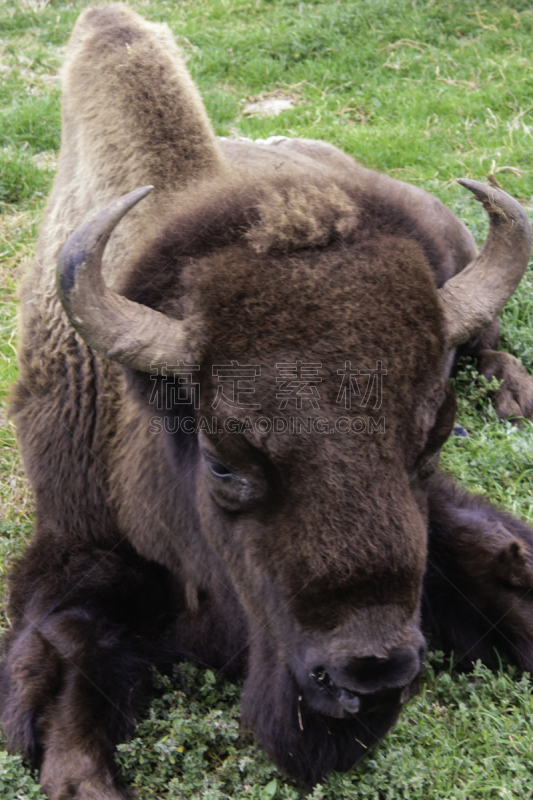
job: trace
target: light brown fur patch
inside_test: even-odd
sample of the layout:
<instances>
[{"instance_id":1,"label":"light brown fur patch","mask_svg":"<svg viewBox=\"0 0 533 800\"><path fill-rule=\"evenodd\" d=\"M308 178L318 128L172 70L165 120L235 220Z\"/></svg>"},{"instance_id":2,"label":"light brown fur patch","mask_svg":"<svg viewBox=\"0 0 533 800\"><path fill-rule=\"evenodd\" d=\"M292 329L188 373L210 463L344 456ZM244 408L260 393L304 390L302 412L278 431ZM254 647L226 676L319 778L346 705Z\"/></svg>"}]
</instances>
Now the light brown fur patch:
<instances>
[{"instance_id":1,"label":"light brown fur patch","mask_svg":"<svg viewBox=\"0 0 533 800\"><path fill-rule=\"evenodd\" d=\"M265 254L273 250L295 248L324 246L334 239L344 235L357 224L358 212L356 204L336 185L325 187L309 184L295 186L273 191L258 204L259 220L246 235L252 249L259 254Z\"/></svg>"}]
</instances>

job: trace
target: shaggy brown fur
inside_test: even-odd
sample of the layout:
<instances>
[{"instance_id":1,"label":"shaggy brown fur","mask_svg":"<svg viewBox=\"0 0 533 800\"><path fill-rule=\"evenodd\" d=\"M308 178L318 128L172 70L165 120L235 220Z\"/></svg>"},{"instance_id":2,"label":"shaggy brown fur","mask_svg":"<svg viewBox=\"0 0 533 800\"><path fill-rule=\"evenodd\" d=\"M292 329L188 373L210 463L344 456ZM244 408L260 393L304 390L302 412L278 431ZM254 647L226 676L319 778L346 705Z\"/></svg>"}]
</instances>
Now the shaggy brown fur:
<instances>
[{"instance_id":1,"label":"shaggy brown fur","mask_svg":"<svg viewBox=\"0 0 533 800\"><path fill-rule=\"evenodd\" d=\"M13 627L6 640L0 687L3 724L11 742L39 765L41 782L51 800L117 800L130 796L115 774L112 748L130 733L135 710L148 689L150 669L185 657L246 679L242 705L243 720L285 772L311 785L333 769L350 769L389 728L416 683L424 652L420 615L423 574L426 623L452 645L490 660L494 642L503 645L521 668L531 669L533 535L528 527L465 494L434 473L438 451L453 425L454 401L446 382L451 358L444 348L443 316L436 289L476 255L472 237L450 212L423 191L366 170L328 144L308 141L217 141L167 28L145 22L121 5L84 11L72 35L63 72L64 133L58 174L40 235L35 265L25 285L19 380L13 402L24 460L36 494L37 518L32 544L12 574L10 608ZM72 329L56 295L54 272L58 247L89 213L128 190L152 182L156 190L120 222L104 253L105 280L133 300L185 321L188 363L199 364L200 409L168 402L168 383L100 359ZM360 417L380 433L267 433L249 423L291 416L276 399L277 364L299 360L321 364L321 406L305 413L337 420L337 371L347 360L363 370L382 362L388 379L379 409L375 390ZM217 390L211 367L233 361L263 366L254 384L261 411L212 406ZM174 424L189 417L250 420L238 435L203 430L189 435ZM154 432L152 422L158 399L167 429ZM466 596L481 613L453 613ZM496 347L481 338L476 349Z\"/></svg>"}]
</instances>

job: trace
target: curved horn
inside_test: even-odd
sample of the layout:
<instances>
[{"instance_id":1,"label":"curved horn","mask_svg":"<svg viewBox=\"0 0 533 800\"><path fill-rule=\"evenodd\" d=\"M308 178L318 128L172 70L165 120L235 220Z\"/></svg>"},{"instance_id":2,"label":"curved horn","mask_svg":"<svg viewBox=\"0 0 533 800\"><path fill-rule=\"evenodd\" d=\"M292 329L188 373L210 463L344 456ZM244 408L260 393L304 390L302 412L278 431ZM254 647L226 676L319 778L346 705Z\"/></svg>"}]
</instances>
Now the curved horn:
<instances>
[{"instance_id":1,"label":"curved horn","mask_svg":"<svg viewBox=\"0 0 533 800\"><path fill-rule=\"evenodd\" d=\"M102 356L143 372L153 372L155 364L169 368L179 360L184 348L183 322L172 318L117 294L107 287L101 273L103 252L113 230L124 215L152 190L153 186L144 186L120 197L75 230L66 241L59 253L56 275L59 297L71 323L89 346Z\"/></svg>"},{"instance_id":2,"label":"curved horn","mask_svg":"<svg viewBox=\"0 0 533 800\"><path fill-rule=\"evenodd\" d=\"M438 291L444 309L446 322L446 345L451 349L477 336L494 321L518 285L526 269L531 251L531 227L527 214L519 202L501 190L472 180L460 179L459 183L469 189L484 206L490 218L490 231L481 252L465 269L447 281Z\"/></svg>"}]
</instances>

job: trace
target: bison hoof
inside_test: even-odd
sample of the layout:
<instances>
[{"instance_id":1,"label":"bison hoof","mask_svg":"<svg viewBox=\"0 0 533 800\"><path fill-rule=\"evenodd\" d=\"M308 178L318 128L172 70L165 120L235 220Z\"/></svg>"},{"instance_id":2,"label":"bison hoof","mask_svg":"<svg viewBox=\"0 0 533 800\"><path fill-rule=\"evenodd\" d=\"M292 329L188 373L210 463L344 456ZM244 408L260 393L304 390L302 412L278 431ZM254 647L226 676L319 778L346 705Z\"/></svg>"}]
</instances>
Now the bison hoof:
<instances>
[{"instance_id":1,"label":"bison hoof","mask_svg":"<svg viewBox=\"0 0 533 800\"><path fill-rule=\"evenodd\" d=\"M502 386L494 393L493 402L496 411L500 419L508 418L515 419L524 418L533 420L533 379L518 360L513 356L507 353L488 350L483 350L479 355L479 372L489 380L493 378L503 381Z\"/></svg>"},{"instance_id":2,"label":"bison hoof","mask_svg":"<svg viewBox=\"0 0 533 800\"><path fill-rule=\"evenodd\" d=\"M466 429L461 425L457 423L455 423L453 427L452 434L453 436L458 437L468 438L468 433Z\"/></svg>"}]
</instances>

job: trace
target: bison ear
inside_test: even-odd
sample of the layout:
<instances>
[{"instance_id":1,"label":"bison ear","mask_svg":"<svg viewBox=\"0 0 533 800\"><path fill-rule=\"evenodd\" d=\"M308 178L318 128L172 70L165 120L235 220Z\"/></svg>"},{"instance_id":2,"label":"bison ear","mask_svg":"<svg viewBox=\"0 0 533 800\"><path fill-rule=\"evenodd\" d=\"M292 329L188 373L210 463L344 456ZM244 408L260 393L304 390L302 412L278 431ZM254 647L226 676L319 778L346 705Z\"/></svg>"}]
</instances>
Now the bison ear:
<instances>
[{"instance_id":1,"label":"bison ear","mask_svg":"<svg viewBox=\"0 0 533 800\"><path fill-rule=\"evenodd\" d=\"M496 556L493 569L497 577L514 587L528 589L533 588L533 569L530 565L525 547L520 541L514 540L501 549Z\"/></svg>"}]
</instances>

